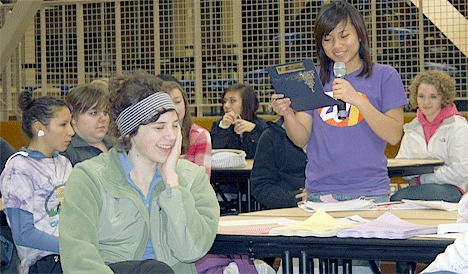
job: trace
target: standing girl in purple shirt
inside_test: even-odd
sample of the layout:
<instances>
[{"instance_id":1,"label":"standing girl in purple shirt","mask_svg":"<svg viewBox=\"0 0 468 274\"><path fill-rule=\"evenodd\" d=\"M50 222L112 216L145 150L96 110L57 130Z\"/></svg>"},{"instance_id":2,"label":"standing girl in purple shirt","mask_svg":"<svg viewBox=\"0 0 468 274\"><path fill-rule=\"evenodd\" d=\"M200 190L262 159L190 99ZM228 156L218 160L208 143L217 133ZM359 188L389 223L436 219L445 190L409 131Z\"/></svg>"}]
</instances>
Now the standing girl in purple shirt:
<instances>
[{"instance_id":1,"label":"standing girl in purple shirt","mask_svg":"<svg viewBox=\"0 0 468 274\"><path fill-rule=\"evenodd\" d=\"M379 202L389 201L389 179L387 169L387 159L384 153L387 142L393 145L400 141L404 119L402 107L408 103L401 79L396 70L389 66L375 63L371 60L368 35L362 15L350 4L345 1L336 1L322 7L316 19L314 36L318 58L320 62L319 75L327 94L346 103L346 109L349 115L343 120L338 119L336 105L308 111L295 113L290 106L292 102L282 94L272 94L272 106L275 112L284 117L286 130L290 139L299 147L307 146L308 163L306 169L306 187L309 201L317 201L354 199L363 196L369 197ZM335 78L333 72L334 62L343 62L346 66L345 79Z\"/></svg>"}]
</instances>

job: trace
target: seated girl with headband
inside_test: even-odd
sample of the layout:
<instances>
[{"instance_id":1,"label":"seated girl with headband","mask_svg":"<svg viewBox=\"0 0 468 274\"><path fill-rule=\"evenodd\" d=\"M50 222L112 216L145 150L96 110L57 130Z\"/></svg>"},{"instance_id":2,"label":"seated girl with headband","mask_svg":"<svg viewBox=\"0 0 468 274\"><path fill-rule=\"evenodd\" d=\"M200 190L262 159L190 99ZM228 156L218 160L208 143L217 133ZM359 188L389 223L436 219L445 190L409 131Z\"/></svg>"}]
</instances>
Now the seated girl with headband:
<instances>
[{"instance_id":1,"label":"seated girl with headband","mask_svg":"<svg viewBox=\"0 0 468 274\"><path fill-rule=\"evenodd\" d=\"M219 217L219 205L204 168L186 160L179 159L182 140L178 114L168 93L160 92L161 82L157 77L143 72L137 72L132 75L114 77L110 83L110 112L116 123L119 133L119 144L109 151L82 163L77 164L69 177L62 210L62 217L60 227L60 250L62 257L62 265L65 272L123 273L196 273L194 262L205 255L211 247L216 235Z\"/></svg>"}]
</instances>

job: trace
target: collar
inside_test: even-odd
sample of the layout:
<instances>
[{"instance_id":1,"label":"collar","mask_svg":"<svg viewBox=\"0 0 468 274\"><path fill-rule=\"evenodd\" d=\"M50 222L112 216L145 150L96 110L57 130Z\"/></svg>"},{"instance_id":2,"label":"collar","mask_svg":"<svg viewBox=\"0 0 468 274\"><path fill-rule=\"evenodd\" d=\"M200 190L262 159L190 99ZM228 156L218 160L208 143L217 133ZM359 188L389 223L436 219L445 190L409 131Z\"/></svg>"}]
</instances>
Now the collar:
<instances>
[{"instance_id":1,"label":"collar","mask_svg":"<svg viewBox=\"0 0 468 274\"><path fill-rule=\"evenodd\" d=\"M90 145L81 137L77 134L75 134L72 138L71 143L73 146L74 147L85 147Z\"/></svg>"},{"instance_id":2,"label":"collar","mask_svg":"<svg viewBox=\"0 0 468 274\"><path fill-rule=\"evenodd\" d=\"M133 165L128 157L128 153L124 152L123 152L118 153L118 154L127 182L131 185L136 189L137 189L141 197L145 202L145 203L150 201L145 201L152 195L150 195L153 191L157 184L158 185L161 181L162 183L162 178L160 175L159 171L157 169L152 179L148 193L148 197L145 197L138 187L133 181L130 176L130 171L132 170L133 166Z\"/></svg>"},{"instance_id":3,"label":"collar","mask_svg":"<svg viewBox=\"0 0 468 274\"><path fill-rule=\"evenodd\" d=\"M119 158L120 159L123 170L127 178L127 181L130 180L130 172L133 167L133 165L130 160L129 161L128 155L126 152L122 152L118 154Z\"/></svg>"},{"instance_id":4,"label":"collar","mask_svg":"<svg viewBox=\"0 0 468 274\"><path fill-rule=\"evenodd\" d=\"M445 119L456 115L460 115L455 105L456 104L452 104L443 108L434 119L431 123L428 121L425 116L419 108L417 111L417 118L418 120L421 124L423 128L424 136L427 144L431 138L435 133Z\"/></svg>"},{"instance_id":5,"label":"collar","mask_svg":"<svg viewBox=\"0 0 468 274\"><path fill-rule=\"evenodd\" d=\"M19 149L19 151L24 152L26 153L23 155L36 159L41 159L48 158L41 152L36 150L32 150L27 147L24 146ZM58 157L59 153L58 151L54 151L52 154L52 158L54 158Z\"/></svg>"},{"instance_id":6,"label":"collar","mask_svg":"<svg viewBox=\"0 0 468 274\"><path fill-rule=\"evenodd\" d=\"M441 110L431 123L428 121L425 116L419 108L417 110L417 116L418 120L421 124L429 126L430 125L435 125L437 126L441 124L443 120L449 117L457 115L461 116L454 103L452 103L452 104L445 107L441 109Z\"/></svg>"},{"instance_id":7,"label":"collar","mask_svg":"<svg viewBox=\"0 0 468 274\"><path fill-rule=\"evenodd\" d=\"M72 137L71 143L73 147L88 147L90 146L83 138L76 134ZM110 138L106 135L103 140L104 145L109 149L111 147L110 142L111 144Z\"/></svg>"}]
</instances>

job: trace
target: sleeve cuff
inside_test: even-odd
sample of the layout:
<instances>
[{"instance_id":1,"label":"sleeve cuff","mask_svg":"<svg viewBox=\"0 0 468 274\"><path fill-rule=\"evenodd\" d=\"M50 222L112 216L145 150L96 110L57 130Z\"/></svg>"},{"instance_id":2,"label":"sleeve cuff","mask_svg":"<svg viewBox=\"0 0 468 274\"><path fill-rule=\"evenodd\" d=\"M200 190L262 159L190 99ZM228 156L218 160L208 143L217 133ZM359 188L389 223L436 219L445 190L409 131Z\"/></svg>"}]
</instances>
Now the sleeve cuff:
<instances>
[{"instance_id":1,"label":"sleeve cuff","mask_svg":"<svg viewBox=\"0 0 468 274\"><path fill-rule=\"evenodd\" d=\"M222 129L227 129L231 126L224 126L220 120L219 125L219 127Z\"/></svg>"}]
</instances>

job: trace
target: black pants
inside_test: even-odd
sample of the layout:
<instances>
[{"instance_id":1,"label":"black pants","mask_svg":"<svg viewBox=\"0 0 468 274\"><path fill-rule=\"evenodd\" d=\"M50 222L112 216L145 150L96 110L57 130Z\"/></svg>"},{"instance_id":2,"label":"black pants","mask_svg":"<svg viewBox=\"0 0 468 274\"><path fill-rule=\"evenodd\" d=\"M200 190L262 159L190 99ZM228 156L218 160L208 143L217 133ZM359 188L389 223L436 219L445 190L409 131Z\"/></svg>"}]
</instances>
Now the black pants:
<instances>
[{"instance_id":1,"label":"black pants","mask_svg":"<svg viewBox=\"0 0 468 274\"><path fill-rule=\"evenodd\" d=\"M137 260L132 261L126 261L115 263L107 265L116 273L122 273L120 274L129 273L156 273L160 274L167 273L174 273L174 271L166 264L162 262L155 260L145 260L141 261Z\"/></svg>"},{"instance_id":2,"label":"black pants","mask_svg":"<svg viewBox=\"0 0 468 274\"><path fill-rule=\"evenodd\" d=\"M109 263L109 267L116 273L122 273L120 274L129 273L153 273L157 274L174 273L174 271L166 264L162 262L155 260L144 260L142 261L136 260L132 261L126 261L110 264ZM60 255L49 255L37 261L37 262L30 267L29 273L63 273L60 261Z\"/></svg>"},{"instance_id":3,"label":"black pants","mask_svg":"<svg viewBox=\"0 0 468 274\"><path fill-rule=\"evenodd\" d=\"M60 256L55 254L54 254L44 257L39 260L29 268L29 273L63 273L60 261Z\"/></svg>"}]
</instances>

